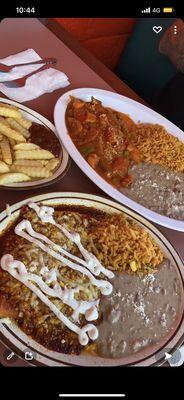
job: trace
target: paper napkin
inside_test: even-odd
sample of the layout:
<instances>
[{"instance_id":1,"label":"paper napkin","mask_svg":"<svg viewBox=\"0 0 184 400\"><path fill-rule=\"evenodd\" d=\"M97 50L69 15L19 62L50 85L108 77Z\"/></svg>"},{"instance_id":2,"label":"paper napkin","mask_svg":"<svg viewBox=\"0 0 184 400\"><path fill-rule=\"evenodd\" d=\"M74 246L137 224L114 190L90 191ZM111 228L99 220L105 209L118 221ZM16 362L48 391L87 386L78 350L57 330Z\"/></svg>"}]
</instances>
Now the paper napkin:
<instances>
[{"instance_id":1,"label":"paper napkin","mask_svg":"<svg viewBox=\"0 0 184 400\"><path fill-rule=\"evenodd\" d=\"M67 76L63 72L59 71L54 68L49 68L40 72L36 72L43 64L39 64L37 65L32 65L19 67L15 67L8 73L0 73L0 91L8 97L12 99L21 103L27 101L32 100L39 97L45 93L49 93L54 91L54 90L68 86L70 83ZM41 60L40 56L32 49L28 49L21 52L7 57L3 59L0 59L0 63L4 63L6 65L12 65L20 63L28 63ZM10 81L24 76L35 71L35 72L31 77L27 78L26 83L24 87L16 88L9 88L3 85L3 81Z\"/></svg>"}]
</instances>

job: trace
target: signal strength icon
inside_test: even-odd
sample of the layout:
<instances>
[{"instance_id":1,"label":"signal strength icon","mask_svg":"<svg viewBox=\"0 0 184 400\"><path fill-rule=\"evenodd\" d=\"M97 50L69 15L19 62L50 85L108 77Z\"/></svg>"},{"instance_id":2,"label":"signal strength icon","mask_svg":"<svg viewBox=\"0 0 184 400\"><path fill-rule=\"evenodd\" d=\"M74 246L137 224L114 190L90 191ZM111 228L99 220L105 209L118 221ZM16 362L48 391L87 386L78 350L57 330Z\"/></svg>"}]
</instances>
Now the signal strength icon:
<instances>
[{"instance_id":1,"label":"signal strength icon","mask_svg":"<svg viewBox=\"0 0 184 400\"><path fill-rule=\"evenodd\" d=\"M141 11L141 13L151 13L151 11L150 7L147 8Z\"/></svg>"}]
</instances>

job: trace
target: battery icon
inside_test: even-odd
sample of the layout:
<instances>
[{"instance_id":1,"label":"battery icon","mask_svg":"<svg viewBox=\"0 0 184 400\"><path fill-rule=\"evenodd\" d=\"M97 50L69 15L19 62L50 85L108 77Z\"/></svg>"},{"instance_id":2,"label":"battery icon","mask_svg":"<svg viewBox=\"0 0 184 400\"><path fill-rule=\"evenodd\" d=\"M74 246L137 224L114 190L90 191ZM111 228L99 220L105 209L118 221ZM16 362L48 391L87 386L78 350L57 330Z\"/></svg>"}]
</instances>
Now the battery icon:
<instances>
[{"instance_id":1,"label":"battery icon","mask_svg":"<svg viewBox=\"0 0 184 400\"><path fill-rule=\"evenodd\" d=\"M174 12L174 8L172 7L164 7L163 10L164 13L173 13Z\"/></svg>"}]
</instances>

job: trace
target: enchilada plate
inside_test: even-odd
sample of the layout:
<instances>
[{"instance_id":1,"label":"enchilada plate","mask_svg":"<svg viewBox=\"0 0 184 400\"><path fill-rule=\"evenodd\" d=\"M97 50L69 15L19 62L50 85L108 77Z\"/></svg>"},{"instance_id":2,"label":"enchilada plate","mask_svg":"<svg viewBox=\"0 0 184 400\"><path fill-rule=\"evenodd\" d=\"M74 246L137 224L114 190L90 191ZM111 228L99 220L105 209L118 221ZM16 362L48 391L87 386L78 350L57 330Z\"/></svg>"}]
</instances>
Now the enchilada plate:
<instances>
[{"instance_id":1,"label":"enchilada plate","mask_svg":"<svg viewBox=\"0 0 184 400\"><path fill-rule=\"evenodd\" d=\"M174 326L159 342L135 353L119 358L108 358L84 353L77 355L65 354L49 350L28 336L12 322L7 323L5 321L0 324L0 338L1 342L10 347L20 357L24 356L25 349L28 349L36 355L34 360L29 363L33 365L58 366L74 366L108 366L131 365L137 366L160 365L164 362L165 350L171 354L175 351L184 339L184 303L183 299L184 295L183 291L184 275L183 262L169 241L149 222L138 214L119 204L101 197L88 194L74 193L50 193L48 194L36 196L13 205L9 208L7 216L7 209L0 214L0 235L19 216L22 207L33 201L37 205L41 204L45 206L56 207L58 206L63 207L84 207L108 214L115 214L119 215L123 213L125 217L135 222L151 236L159 247L165 254L167 259L171 262L180 282L182 293L182 297Z\"/></svg>"}]
</instances>

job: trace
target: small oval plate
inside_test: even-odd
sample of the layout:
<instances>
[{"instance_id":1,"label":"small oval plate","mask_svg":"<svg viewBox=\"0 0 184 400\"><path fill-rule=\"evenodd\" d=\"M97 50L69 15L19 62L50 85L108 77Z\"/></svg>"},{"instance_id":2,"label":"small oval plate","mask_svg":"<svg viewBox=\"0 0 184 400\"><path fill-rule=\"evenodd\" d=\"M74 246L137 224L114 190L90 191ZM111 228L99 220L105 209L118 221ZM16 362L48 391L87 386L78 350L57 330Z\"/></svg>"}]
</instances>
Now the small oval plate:
<instances>
[{"instance_id":1,"label":"small oval plate","mask_svg":"<svg viewBox=\"0 0 184 400\"><path fill-rule=\"evenodd\" d=\"M50 178L38 179L33 181L17 183L13 183L5 186L3 185L0 186L1 189L11 189L15 190L20 189L18 190L32 189L39 188L43 186L47 186L54 183L63 177L69 168L70 162L69 156L62 144L59 136L54 125L47 119L40 114L33 110L17 102L4 98L0 98L0 103L4 103L18 107L22 112L23 116L27 119L37 123L43 125L51 130L55 136L57 136L60 142L61 148L61 155L60 153L61 162L58 168Z\"/></svg>"}]
</instances>

